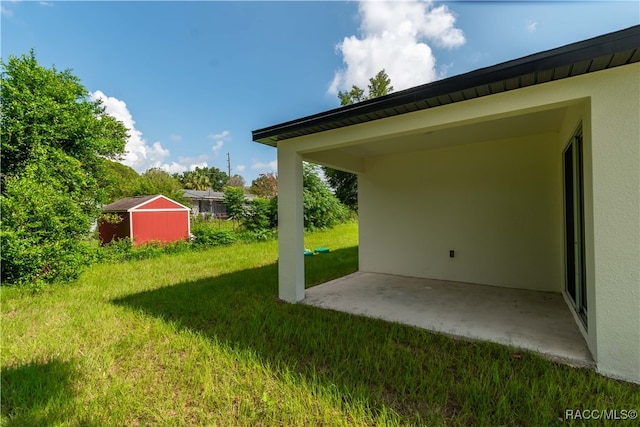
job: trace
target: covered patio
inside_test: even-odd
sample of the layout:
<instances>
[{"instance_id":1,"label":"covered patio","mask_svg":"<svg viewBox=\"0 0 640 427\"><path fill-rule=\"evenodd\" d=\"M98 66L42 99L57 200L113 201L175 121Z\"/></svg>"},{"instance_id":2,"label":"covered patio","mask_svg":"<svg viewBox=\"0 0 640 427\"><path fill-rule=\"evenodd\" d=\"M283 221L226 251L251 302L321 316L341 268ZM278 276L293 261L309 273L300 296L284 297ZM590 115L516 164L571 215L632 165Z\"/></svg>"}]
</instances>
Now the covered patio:
<instances>
[{"instance_id":1,"label":"covered patio","mask_svg":"<svg viewBox=\"0 0 640 427\"><path fill-rule=\"evenodd\" d=\"M594 361L566 303L560 294L421 278L362 272L356 273L307 289L303 304L405 324L456 337L468 339L489 341L536 352L546 357L576 366L594 366Z\"/></svg>"},{"instance_id":2,"label":"covered patio","mask_svg":"<svg viewBox=\"0 0 640 427\"><path fill-rule=\"evenodd\" d=\"M598 372L640 384L640 273L636 266L640 255L639 184L640 45L640 25L630 28L380 97L254 131L253 140L278 148L278 181L279 299L306 303L411 324L443 333L521 347L577 363L589 363L594 359ZM305 291L303 165L306 161L358 174L359 265L357 274Z\"/></svg>"}]
</instances>

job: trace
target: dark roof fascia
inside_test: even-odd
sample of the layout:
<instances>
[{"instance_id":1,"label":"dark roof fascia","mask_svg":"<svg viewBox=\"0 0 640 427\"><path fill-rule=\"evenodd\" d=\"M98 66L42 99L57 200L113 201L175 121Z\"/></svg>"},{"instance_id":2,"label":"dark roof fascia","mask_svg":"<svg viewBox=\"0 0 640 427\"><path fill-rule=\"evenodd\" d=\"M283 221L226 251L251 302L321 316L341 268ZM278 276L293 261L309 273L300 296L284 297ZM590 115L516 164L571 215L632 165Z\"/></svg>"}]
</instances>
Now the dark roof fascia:
<instances>
[{"instance_id":1,"label":"dark roof fascia","mask_svg":"<svg viewBox=\"0 0 640 427\"><path fill-rule=\"evenodd\" d=\"M516 59L401 91L381 97L334 109L253 131L252 136L254 141L273 146L277 146L277 141L297 136L315 133L320 131L317 127L321 126L332 129L349 125L343 122L358 117L356 124L377 119L361 117L367 115L373 116L386 110L401 109L412 106L411 111L428 107L419 108L412 104L432 98L439 97L493 83L501 82L530 74L565 66L632 49L640 49L640 24L629 28ZM398 115L402 113L389 114L387 110L382 116ZM295 131L297 135L290 136Z\"/></svg>"}]
</instances>

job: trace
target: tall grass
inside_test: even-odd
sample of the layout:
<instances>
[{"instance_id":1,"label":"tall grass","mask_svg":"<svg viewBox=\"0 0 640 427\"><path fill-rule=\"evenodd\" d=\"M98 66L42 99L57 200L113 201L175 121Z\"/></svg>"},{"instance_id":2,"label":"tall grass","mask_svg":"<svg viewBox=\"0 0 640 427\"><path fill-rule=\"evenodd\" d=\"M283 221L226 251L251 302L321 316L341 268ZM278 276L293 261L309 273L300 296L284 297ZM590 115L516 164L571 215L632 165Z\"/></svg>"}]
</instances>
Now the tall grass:
<instances>
[{"instance_id":1,"label":"tall grass","mask_svg":"<svg viewBox=\"0 0 640 427\"><path fill-rule=\"evenodd\" d=\"M124 263L94 266L73 285L52 287L34 296L18 289L2 288L1 407L2 425L225 425L560 425L564 408L631 409L640 407L639 387L602 377L591 371L558 365L526 352L521 359L513 359L511 349L494 344L459 341L410 327L301 305L283 303L277 299L277 241L241 244ZM305 258L308 286L357 270L357 224L346 224L329 231L308 234L305 238L305 247L330 247L331 253Z\"/></svg>"}]
</instances>

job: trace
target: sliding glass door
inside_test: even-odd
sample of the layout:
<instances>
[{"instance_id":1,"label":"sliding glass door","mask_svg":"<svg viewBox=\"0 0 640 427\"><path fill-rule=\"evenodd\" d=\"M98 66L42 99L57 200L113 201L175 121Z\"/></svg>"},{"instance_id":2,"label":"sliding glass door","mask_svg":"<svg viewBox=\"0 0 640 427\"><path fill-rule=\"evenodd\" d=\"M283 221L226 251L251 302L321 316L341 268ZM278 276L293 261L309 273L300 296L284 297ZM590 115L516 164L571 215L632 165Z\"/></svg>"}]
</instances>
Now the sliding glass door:
<instances>
[{"instance_id":1,"label":"sliding glass door","mask_svg":"<svg viewBox=\"0 0 640 427\"><path fill-rule=\"evenodd\" d=\"M583 158L583 150L582 131L581 126L572 137L563 154L565 222L565 249L566 271L566 291L573 303L576 311L586 328L587 322L587 303L584 235Z\"/></svg>"}]
</instances>

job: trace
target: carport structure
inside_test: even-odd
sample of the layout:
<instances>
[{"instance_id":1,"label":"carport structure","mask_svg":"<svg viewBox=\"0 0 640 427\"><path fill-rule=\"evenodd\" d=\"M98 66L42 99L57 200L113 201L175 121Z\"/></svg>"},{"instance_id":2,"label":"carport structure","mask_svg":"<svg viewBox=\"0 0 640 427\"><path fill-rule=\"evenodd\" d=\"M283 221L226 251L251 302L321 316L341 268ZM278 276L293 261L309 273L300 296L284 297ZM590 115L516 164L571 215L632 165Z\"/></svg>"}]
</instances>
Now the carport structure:
<instances>
[{"instance_id":1,"label":"carport structure","mask_svg":"<svg viewBox=\"0 0 640 427\"><path fill-rule=\"evenodd\" d=\"M640 63L640 25L623 30L378 98L254 131L253 140L277 147L279 175L279 297L288 302L304 300L302 161L308 161L359 174L359 272L472 284L562 295L573 326L581 333L600 373L640 383Z\"/></svg>"}]
</instances>

